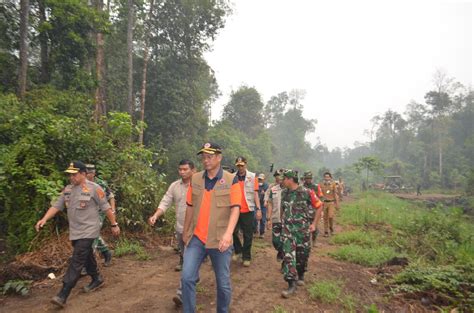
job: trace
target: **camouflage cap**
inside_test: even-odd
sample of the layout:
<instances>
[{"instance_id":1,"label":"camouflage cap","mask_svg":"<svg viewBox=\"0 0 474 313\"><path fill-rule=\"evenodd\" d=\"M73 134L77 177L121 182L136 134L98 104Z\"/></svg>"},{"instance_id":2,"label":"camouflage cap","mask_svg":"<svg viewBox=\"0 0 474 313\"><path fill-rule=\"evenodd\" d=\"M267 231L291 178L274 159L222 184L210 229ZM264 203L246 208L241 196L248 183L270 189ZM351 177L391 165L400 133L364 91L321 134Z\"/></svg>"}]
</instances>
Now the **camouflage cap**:
<instances>
[{"instance_id":1,"label":"camouflage cap","mask_svg":"<svg viewBox=\"0 0 474 313\"><path fill-rule=\"evenodd\" d=\"M308 172L304 172L304 178L308 178L312 179L313 177L313 175L311 171L306 171Z\"/></svg>"},{"instance_id":2,"label":"camouflage cap","mask_svg":"<svg viewBox=\"0 0 474 313\"><path fill-rule=\"evenodd\" d=\"M283 176L286 178L298 178L298 172L294 170L288 169L283 172Z\"/></svg>"},{"instance_id":3,"label":"camouflage cap","mask_svg":"<svg viewBox=\"0 0 474 313\"><path fill-rule=\"evenodd\" d=\"M286 170L287 169L281 168L275 171L273 176L275 177L278 176L282 176L283 174Z\"/></svg>"}]
</instances>

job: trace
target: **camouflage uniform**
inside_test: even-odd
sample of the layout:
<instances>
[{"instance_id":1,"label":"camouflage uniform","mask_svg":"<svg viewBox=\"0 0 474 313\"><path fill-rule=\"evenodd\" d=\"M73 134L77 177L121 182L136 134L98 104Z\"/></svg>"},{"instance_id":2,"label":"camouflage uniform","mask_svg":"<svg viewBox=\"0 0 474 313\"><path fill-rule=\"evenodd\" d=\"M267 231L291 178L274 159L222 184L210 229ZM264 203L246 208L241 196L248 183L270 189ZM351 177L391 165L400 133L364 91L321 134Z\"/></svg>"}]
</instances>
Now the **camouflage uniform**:
<instances>
[{"instance_id":1,"label":"camouflage uniform","mask_svg":"<svg viewBox=\"0 0 474 313\"><path fill-rule=\"evenodd\" d=\"M104 254L110 252L110 251L104 239L100 236L94 240L93 244L93 248L98 250L101 254ZM105 181L97 177L95 177L95 181L93 181L103 188L102 189L105 191L107 201L110 201L111 198L114 198L114 195L109 187ZM105 218L105 213L101 212L99 212L100 227L102 228L103 223Z\"/></svg>"},{"instance_id":2,"label":"camouflage uniform","mask_svg":"<svg viewBox=\"0 0 474 313\"><path fill-rule=\"evenodd\" d=\"M309 227L316 212L312 206L310 190L300 186L295 190L285 189L282 193L282 201L281 205L282 213L282 235L284 258L282 265L282 272L286 281L296 281L299 275L303 275L307 268L307 263L310 251L310 236Z\"/></svg>"}]
</instances>

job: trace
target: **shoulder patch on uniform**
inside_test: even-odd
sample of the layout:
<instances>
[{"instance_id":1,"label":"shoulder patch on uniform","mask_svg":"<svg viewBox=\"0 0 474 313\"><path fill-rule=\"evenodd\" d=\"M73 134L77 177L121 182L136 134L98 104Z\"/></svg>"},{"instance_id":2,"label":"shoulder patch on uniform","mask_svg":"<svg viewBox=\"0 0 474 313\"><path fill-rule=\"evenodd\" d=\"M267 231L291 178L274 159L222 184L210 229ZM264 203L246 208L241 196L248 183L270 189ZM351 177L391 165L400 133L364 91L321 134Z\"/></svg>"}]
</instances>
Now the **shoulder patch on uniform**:
<instances>
[{"instance_id":1,"label":"shoulder patch on uniform","mask_svg":"<svg viewBox=\"0 0 474 313\"><path fill-rule=\"evenodd\" d=\"M105 197L105 194L102 188L100 186L96 191L99 198L101 199Z\"/></svg>"}]
</instances>

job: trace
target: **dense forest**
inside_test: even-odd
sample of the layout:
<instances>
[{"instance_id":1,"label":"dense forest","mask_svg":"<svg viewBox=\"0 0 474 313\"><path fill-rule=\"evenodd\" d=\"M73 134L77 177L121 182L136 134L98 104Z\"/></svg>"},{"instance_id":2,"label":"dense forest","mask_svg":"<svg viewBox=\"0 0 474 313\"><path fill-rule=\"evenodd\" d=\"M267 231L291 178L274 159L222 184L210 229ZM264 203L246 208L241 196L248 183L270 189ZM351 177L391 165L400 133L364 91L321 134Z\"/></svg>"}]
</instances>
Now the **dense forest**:
<instances>
[{"instance_id":1,"label":"dense forest","mask_svg":"<svg viewBox=\"0 0 474 313\"><path fill-rule=\"evenodd\" d=\"M474 92L441 71L435 72L432 90L427 90L424 103L410 102L404 112L388 111L373 118L368 142L356 143L354 148L329 149L322 143L311 143L307 139L315 130L319 116L304 117L303 105L321 106L321 103L305 103L305 90L287 90L263 100L257 86L243 85L233 91L218 120L210 120L211 104L221 95L214 73L202 55L209 50L232 11L231 3L223 0L113 0L23 0L0 2L0 235L11 253L29 250L31 240L36 236L33 226L65 183L64 168L72 160L77 159L97 164L100 174L116 192L119 205L119 221L129 230L145 228L146 218L155 208L168 182L176 178L176 163L183 158L195 159L196 150L205 141L216 141L225 148L224 164L231 166L236 156L247 155L251 171L270 173L270 166L310 170L319 175L328 168L357 188L364 178L364 161L372 161L371 178L374 183L384 175L401 175L408 185L422 184L424 188L441 188L473 191L474 182ZM59 218L53 228L64 222Z\"/></svg>"}]
</instances>

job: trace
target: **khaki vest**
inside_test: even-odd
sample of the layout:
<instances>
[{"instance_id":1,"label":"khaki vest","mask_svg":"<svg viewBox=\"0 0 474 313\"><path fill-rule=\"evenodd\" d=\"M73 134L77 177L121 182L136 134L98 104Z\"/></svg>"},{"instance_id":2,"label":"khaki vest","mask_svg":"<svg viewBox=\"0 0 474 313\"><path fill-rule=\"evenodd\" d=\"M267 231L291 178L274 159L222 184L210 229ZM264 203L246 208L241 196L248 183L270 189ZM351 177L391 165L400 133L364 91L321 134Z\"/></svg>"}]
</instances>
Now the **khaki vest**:
<instances>
[{"instance_id":1,"label":"khaki vest","mask_svg":"<svg viewBox=\"0 0 474 313\"><path fill-rule=\"evenodd\" d=\"M249 211L254 211L256 206L255 191L255 173L251 172L247 170L246 173L244 184L244 191L245 199L249 208Z\"/></svg>"},{"instance_id":2,"label":"khaki vest","mask_svg":"<svg viewBox=\"0 0 474 313\"><path fill-rule=\"evenodd\" d=\"M231 186L235 175L223 170L222 180L217 181L211 194L210 211L207 241L205 245L207 249L217 249L220 241L227 228L229 222L231 210L230 193ZM192 191L193 215L193 219L190 228L187 230L188 240L191 239L194 234L198 219L203 196L205 191L205 184L204 171L194 174L191 181Z\"/></svg>"},{"instance_id":3,"label":"khaki vest","mask_svg":"<svg viewBox=\"0 0 474 313\"><path fill-rule=\"evenodd\" d=\"M322 181L319 185L321 189L322 193L323 200L330 200L328 201L336 200L337 194L336 195L337 189L336 184L332 181L327 184L326 184L323 182Z\"/></svg>"},{"instance_id":4,"label":"khaki vest","mask_svg":"<svg viewBox=\"0 0 474 313\"><path fill-rule=\"evenodd\" d=\"M272 219L272 223L281 223L281 201L282 187L278 184L279 185L275 185L270 188L270 193L272 193Z\"/></svg>"}]
</instances>

